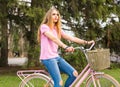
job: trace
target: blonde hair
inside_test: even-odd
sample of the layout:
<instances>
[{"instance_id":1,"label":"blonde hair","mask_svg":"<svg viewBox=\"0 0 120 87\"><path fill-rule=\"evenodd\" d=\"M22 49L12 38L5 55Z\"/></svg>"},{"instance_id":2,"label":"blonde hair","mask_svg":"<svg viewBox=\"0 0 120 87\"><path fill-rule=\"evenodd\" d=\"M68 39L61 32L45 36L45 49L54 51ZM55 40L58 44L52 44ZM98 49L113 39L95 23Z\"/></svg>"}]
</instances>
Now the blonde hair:
<instances>
[{"instance_id":1,"label":"blonde hair","mask_svg":"<svg viewBox=\"0 0 120 87\"><path fill-rule=\"evenodd\" d=\"M44 17L44 18L40 25L38 29L37 38L37 40L40 44L40 26L43 24L47 24L50 28L51 29L52 29L53 21L51 15L52 17L52 13L55 9L57 11L59 16L58 21L57 23L56 21L55 27L56 25L58 37L61 38L61 19L59 11L54 7L51 7L48 11Z\"/></svg>"}]
</instances>

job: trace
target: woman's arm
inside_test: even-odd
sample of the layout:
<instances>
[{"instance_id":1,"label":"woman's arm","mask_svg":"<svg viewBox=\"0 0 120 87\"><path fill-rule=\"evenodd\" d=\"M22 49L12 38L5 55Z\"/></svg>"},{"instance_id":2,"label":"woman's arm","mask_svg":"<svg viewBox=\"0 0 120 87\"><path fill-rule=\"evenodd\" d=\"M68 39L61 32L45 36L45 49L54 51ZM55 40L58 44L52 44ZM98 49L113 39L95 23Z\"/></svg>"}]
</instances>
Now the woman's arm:
<instances>
[{"instance_id":1,"label":"woman's arm","mask_svg":"<svg viewBox=\"0 0 120 87\"><path fill-rule=\"evenodd\" d=\"M65 44L58 38L54 36L51 32L47 31L48 32L44 32L44 33L48 38L56 43L56 44L65 49L65 51L69 52L73 52L74 50L74 48L72 47L70 47Z\"/></svg>"},{"instance_id":2,"label":"woman's arm","mask_svg":"<svg viewBox=\"0 0 120 87\"><path fill-rule=\"evenodd\" d=\"M48 31L44 32L44 34L51 40L61 47L65 49L67 46L67 45L63 43L60 39L54 36L52 32Z\"/></svg>"},{"instance_id":3,"label":"woman's arm","mask_svg":"<svg viewBox=\"0 0 120 87\"><path fill-rule=\"evenodd\" d=\"M71 41L79 44L90 44L95 42L93 40L89 41L84 40L79 38L68 35L64 33L63 35L62 33L62 36L63 38Z\"/></svg>"}]
</instances>

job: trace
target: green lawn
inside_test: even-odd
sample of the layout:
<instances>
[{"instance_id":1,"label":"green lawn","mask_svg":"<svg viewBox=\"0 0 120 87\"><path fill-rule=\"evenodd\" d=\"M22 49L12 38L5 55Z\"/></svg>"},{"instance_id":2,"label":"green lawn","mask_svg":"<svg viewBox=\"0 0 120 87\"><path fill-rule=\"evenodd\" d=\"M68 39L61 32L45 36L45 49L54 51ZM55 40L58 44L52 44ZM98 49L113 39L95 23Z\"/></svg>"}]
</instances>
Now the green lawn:
<instances>
[{"instance_id":1,"label":"green lawn","mask_svg":"<svg viewBox=\"0 0 120 87\"><path fill-rule=\"evenodd\" d=\"M120 68L115 68L117 69L110 69L104 70L104 72L112 76L117 80L120 82Z\"/></svg>"},{"instance_id":2,"label":"green lawn","mask_svg":"<svg viewBox=\"0 0 120 87\"><path fill-rule=\"evenodd\" d=\"M17 76L16 73L12 73L14 72L10 73L0 73L0 87L19 87L20 80ZM104 72L112 76L117 80L120 82L120 69L116 68L118 69L114 69L104 70ZM65 75L61 75L63 76L63 80L67 79L66 78L66 76Z\"/></svg>"},{"instance_id":3,"label":"green lawn","mask_svg":"<svg viewBox=\"0 0 120 87\"><path fill-rule=\"evenodd\" d=\"M16 75L8 74L3 74L5 75L0 75L0 87L19 87L20 80Z\"/></svg>"}]
</instances>

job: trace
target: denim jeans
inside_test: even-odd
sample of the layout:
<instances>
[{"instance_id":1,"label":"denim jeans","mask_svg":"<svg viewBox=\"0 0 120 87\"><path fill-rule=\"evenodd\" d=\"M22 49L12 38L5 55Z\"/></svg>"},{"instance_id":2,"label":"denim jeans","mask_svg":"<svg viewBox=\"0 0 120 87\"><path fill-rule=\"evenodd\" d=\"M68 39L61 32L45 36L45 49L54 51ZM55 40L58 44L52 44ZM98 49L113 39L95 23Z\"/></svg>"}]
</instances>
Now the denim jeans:
<instances>
[{"instance_id":1,"label":"denim jeans","mask_svg":"<svg viewBox=\"0 0 120 87\"><path fill-rule=\"evenodd\" d=\"M41 60L41 61L45 66L50 74L54 82L54 87L61 87L60 84L59 84L62 79L61 76L60 71L66 73L68 76L67 81L66 79L65 86L63 87L69 87L70 85L76 78L73 74L73 72L76 70L62 58L60 57L56 57L56 58L44 60Z\"/></svg>"}]
</instances>

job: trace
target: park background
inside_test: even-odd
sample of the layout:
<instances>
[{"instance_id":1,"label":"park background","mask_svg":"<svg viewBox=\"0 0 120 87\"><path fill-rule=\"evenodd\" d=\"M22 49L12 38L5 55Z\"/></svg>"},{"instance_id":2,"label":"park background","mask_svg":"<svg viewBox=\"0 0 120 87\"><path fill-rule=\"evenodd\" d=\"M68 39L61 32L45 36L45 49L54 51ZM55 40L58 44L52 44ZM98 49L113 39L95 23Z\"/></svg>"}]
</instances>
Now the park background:
<instances>
[{"instance_id":1,"label":"park background","mask_svg":"<svg viewBox=\"0 0 120 87\"><path fill-rule=\"evenodd\" d=\"M114 71L113 75L114 77L114 74L118 73L115 77L116 78L120 81L120 74L119 70L120 64L120 10L119 12L120 6L120 0L51 0L0 0L0 75L0 79L6 73L10 72L9 73L11 74L7 77L11 76L16 73L17 70L24 69L45 69L43 65L39 62L39 54L40 50L39 45L37 42L36 35L37 37L37 31L42 20L45 14L50 7L55 6L60 12L62 20L62 29L67 33L71 35L76 36L82 39L89 40L93 39L94 41L98 40L96 43L95 48L104 48L110 49L110 52L111 66L108 70ZM63 49L60 48L61 55L80 72L86 64L86 61L82 53L78 52L71 54L65 54ZM17 62L18 65L13 65L9 65L8 60L14 58L21 60L20 58L27 58L27 62L26 62L22 65L18 66L20 62ZM63 42L64 42L70 46L79 46L79 45L72 42L63 40ZM0 82L2 82L1 79ZM3 86L6 87L8 86Z\"/></svg>"}]
</instances>

